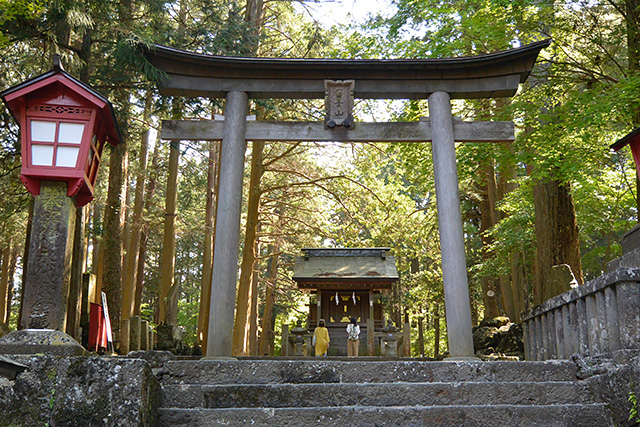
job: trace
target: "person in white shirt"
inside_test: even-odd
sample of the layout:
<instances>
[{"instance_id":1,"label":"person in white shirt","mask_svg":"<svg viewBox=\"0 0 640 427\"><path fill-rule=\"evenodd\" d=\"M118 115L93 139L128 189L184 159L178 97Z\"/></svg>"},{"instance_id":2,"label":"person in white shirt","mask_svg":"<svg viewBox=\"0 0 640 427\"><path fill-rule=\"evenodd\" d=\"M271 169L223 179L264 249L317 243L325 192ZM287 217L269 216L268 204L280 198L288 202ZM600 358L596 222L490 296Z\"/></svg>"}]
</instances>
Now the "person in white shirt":
<instances>
[{"instance_id":1,"label":"person in white shirt","mask_svg":"<svg viewBox=\"0 0 640 427\"><path fill-rule=\"evenodd\" d=\"M357 357L359 352L359 340L360 328L355 317L351 317L350 322L347 326L346 330L347 332L347 353L349 357Z\"/></svg>"}]
</instances>

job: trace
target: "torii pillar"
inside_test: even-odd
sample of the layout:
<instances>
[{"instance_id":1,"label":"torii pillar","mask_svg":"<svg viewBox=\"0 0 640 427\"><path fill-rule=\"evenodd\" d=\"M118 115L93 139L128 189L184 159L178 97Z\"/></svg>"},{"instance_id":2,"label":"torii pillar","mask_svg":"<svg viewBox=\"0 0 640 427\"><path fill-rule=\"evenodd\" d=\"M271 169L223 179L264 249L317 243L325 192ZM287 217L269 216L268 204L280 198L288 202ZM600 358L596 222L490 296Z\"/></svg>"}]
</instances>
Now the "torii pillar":
<instances>
[{"instance_id":1,"label":"torii pillar","mask_svg":"<svg viewBox=\"0 0 640 427\"><path fill-rule=\"evenodd\" d=\"M212 273L212 287L210 303L209 328L206 355L215 358L232 356L232 336L236 298L237 264L240 236L240 225L244 166L246 146L246 117L248 109L248 97L245 91L229 91L226 96L225 116L221 149L219 188L215 229L215 249Z\"/></svg>"},{"instance_id":2,"label":"torii pillar","mask_svg":"<svg viewBox=\"0 0 640 427\"><path fill-rule=\"evenodd\" d=\"M472 325L467 275L464 239L459 194L453 123L449 94L445 92L436 92L429 95L428 102L432 133L432 145L438 220L439 228L447 329L450 357L459 359L475 358L473 344Z\"/></svg>"}]
</instances>

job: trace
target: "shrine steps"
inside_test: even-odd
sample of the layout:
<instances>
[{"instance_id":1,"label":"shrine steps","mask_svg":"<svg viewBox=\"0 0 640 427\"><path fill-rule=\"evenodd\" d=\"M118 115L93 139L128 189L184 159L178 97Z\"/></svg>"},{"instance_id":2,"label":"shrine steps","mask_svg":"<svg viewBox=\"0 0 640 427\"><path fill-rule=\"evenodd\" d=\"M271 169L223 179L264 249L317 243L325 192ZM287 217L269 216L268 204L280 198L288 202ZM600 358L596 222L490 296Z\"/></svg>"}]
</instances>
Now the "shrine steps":
<instances>
[{"instance_id":1,"label":"shrine steps","mask_svg":"<svg viewBox=\"0 0 640 427\"><path fill-rule=\"evenodd\" d=\"M254 425L263 426L295 425L300 426L319 424L328 425L443 426L608 426L614 425L604 405L595 401L590 392L588 382L576 380L576 365L570 362L435 362L413 361L342 361L310 359L304 360L175 361L166 363L161 372L157 373L162 389L162 403L158 413L158 426Z\"/></svg>"}]
</instances>

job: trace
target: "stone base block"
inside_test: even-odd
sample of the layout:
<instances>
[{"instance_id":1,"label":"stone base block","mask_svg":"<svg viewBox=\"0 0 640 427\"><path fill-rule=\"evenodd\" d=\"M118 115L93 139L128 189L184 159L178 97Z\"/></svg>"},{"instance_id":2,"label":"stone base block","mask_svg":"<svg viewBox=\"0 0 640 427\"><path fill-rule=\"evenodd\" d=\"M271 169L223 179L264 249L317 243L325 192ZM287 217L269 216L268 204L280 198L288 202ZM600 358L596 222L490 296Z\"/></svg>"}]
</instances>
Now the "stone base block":
<instances>
[{"instance_id":1,"label":"stone base block","mask_svg":"<svg viewBox=\"0 0 640 427\"><path fill-rule=\"evenodd\" d=\"M60 356L79 356L86 355L87 351L71 336L61 331L44 329L25 329L11 332L0 339L0 354L40 354Z\"/></svg>"},{"instance_id":2,"label":"stone base block","mask_svg":"<svg viewBox=\"0 0 640 427\"><path fill-rule=\"evenodd\" d=\"M151 427L157 425L155 417L161 394L158 383L147 363L143 360L111 357L78 357L24 356L20 355L11 357L28 368L17 376L15 380L11 381L0 378L0 425L41 426L98 426Z\"/></svg>"}]
</instances>

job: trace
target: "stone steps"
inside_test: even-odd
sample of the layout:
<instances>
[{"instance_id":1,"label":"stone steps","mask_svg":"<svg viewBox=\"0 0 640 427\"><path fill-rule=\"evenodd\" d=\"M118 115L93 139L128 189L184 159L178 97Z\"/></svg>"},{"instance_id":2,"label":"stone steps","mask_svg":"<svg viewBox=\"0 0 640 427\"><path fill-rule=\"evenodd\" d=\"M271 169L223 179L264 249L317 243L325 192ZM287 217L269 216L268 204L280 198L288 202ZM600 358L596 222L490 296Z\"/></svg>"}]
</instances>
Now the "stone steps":
<instances>
[{"instance_id":1,"label":"stone steps","mask_svg":"<svg viewBox=\"0 0 640 427\"><path fill-rule=\"evenodd\" d=\"M576 367L573 363L556 361L542 362L444 362L400 360L396 361L379 361L370 358L366 360L358 359L344 360L310 358L297 360L256 360L218 361L203 360L193 361L173 361L165 363L163 371L159 375L162 384L266 384L289 383L297 384L306 383L365 383L414 382L463 382L467 381L506 382L529 381L574 381L576 377Z\"/></svg>"},{"instance_id":2,"label":"stone steps","mask_svg":"<svg viewBox=\"0 0 640 427\"><path fill-rule=\"evenodd\" d=\"M523 405L580 404L591 403L588 389L583 385L572 382L545 382L541 383L523 382L508 382L496 383L477 382L473 383L388 383L293 384L237 385L184 385L164 386L163 391L163 405L178 408L261 408L362 406L381 407L393 407L401 403L406 406L486 405L497 404Z\"/></svg>"},{"instance_id":3,"label":"stone steps","mask_svg":"<svg viewBox=\"0 0 640 427\"><path fill-rule=\"evenodd\" d=\"M297 408L203 409L198 410L167 408L159 409L158 427L205 426L225 425L229 426L308 426L312 425L333 426L421 426L444 427L505 427L509 426L518 427L540 426L551 427L604 427L613 425L601 405L552 405L542 406L520 405L403 407L331 407Z\"/></svg>"},{"instance_id":4,"label":"stone steps","mask_svg":"<svg viewBox=\"0 0 640 427\"><path fill-rule=\"evenodd\" d=\"M605 407L593 399L586 382L577 380L577 366L569 361L539 362L437 362L398 360L393 361L312 359L294 360L174 361L165 363L161 371L156 373L163 390L162 404L158 412L158 426L256 425L261 426L352 425L361 426L564 426L606 427L614 425Z\"/></svg>"}]
</instances>

